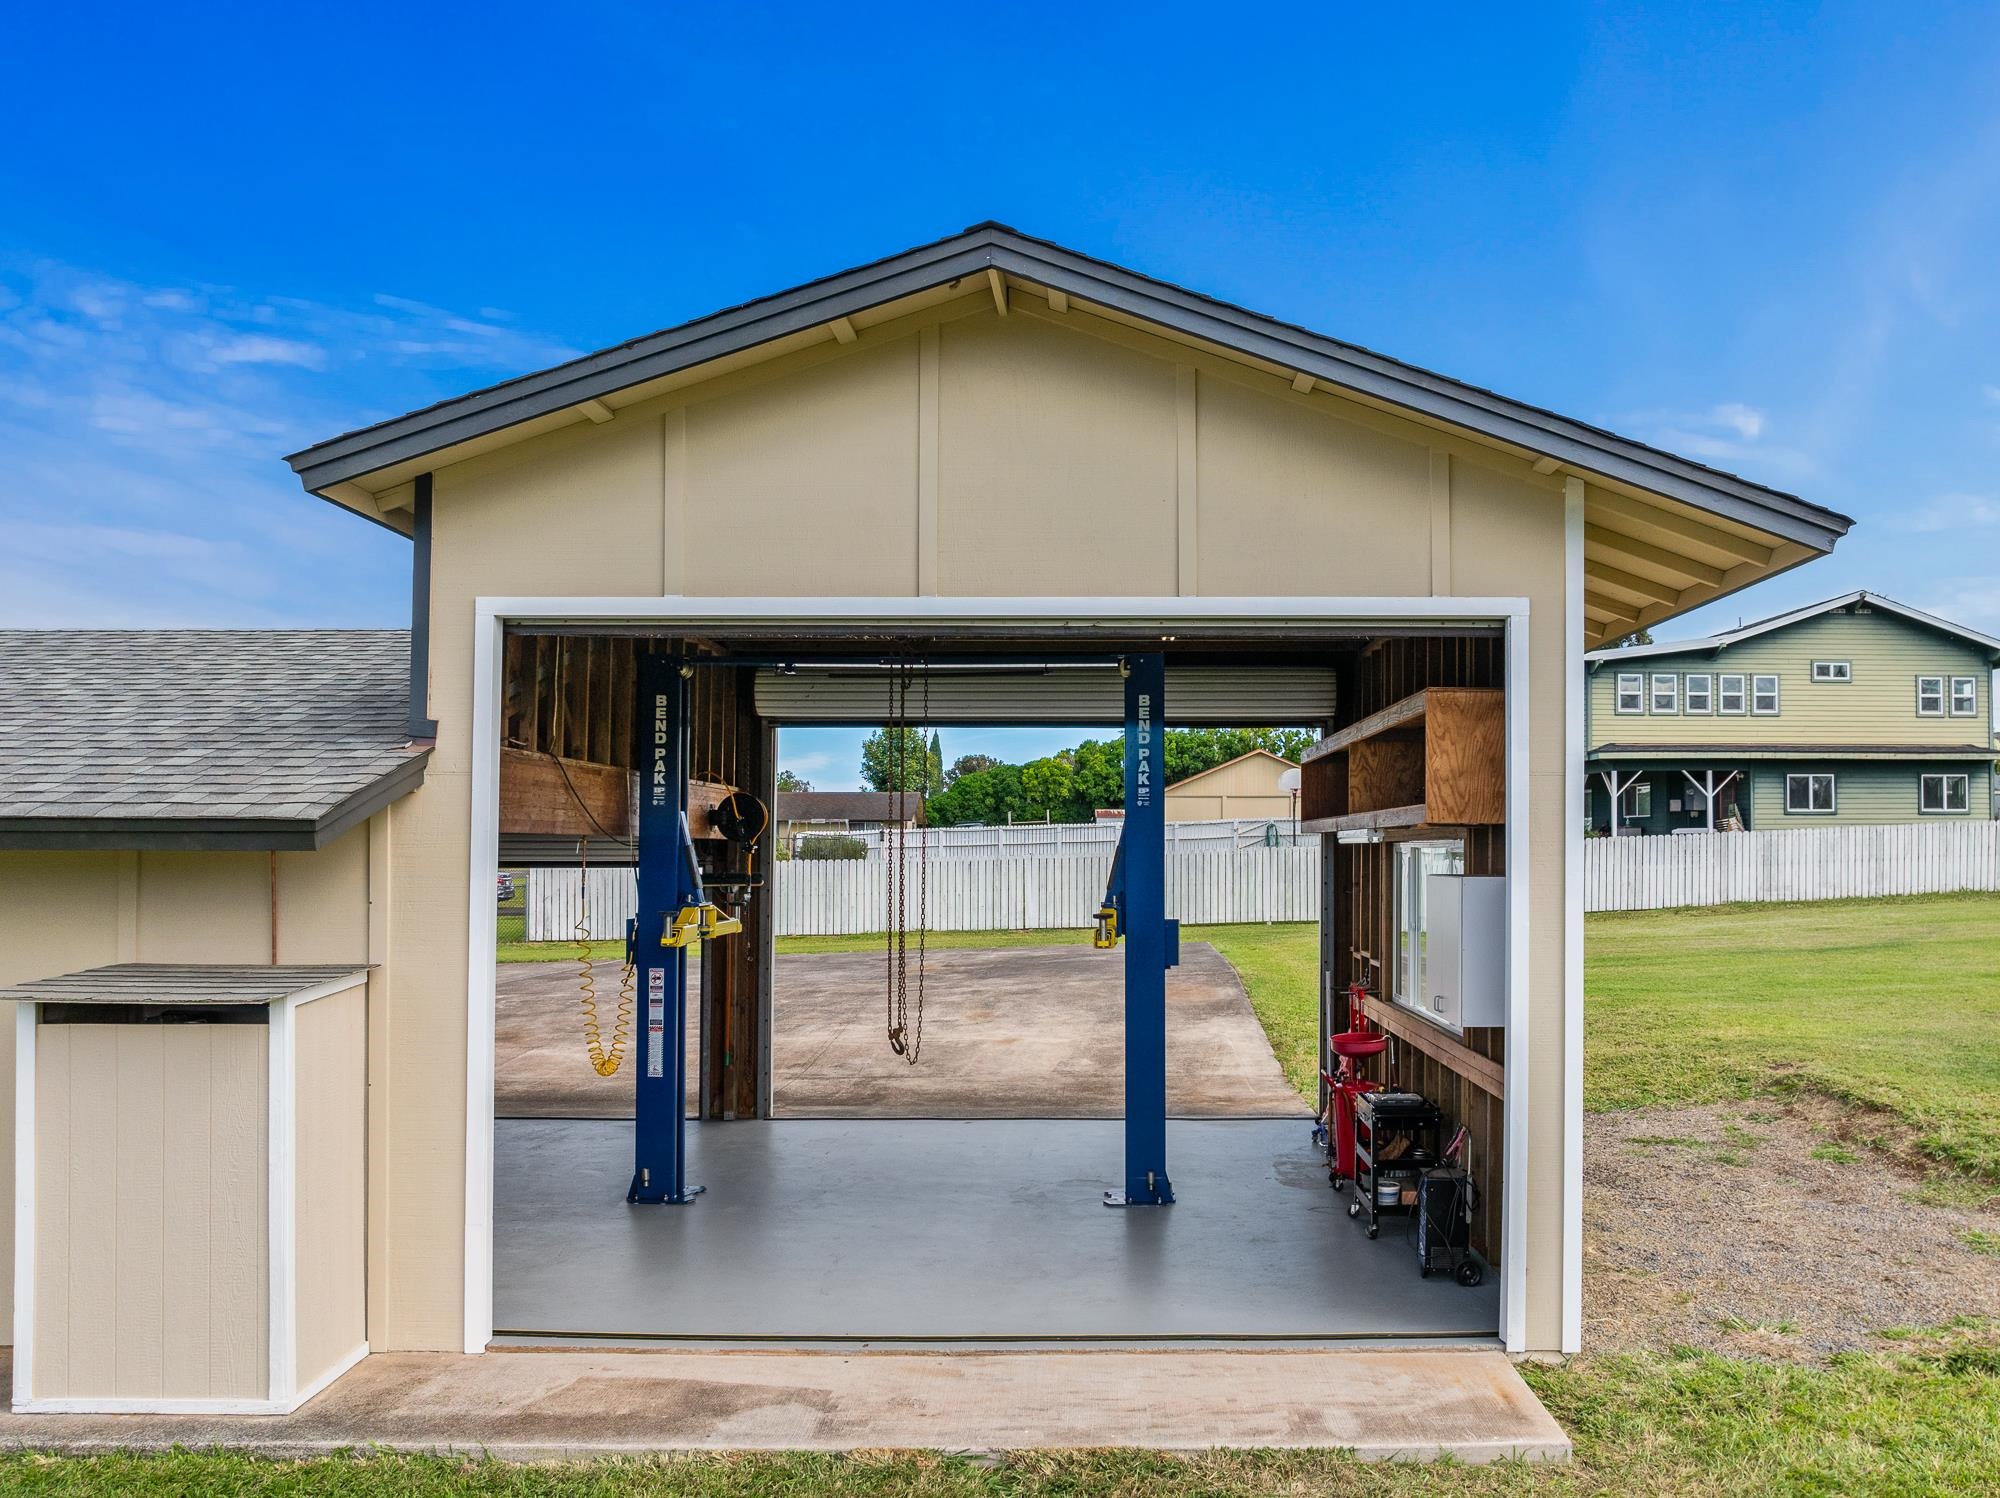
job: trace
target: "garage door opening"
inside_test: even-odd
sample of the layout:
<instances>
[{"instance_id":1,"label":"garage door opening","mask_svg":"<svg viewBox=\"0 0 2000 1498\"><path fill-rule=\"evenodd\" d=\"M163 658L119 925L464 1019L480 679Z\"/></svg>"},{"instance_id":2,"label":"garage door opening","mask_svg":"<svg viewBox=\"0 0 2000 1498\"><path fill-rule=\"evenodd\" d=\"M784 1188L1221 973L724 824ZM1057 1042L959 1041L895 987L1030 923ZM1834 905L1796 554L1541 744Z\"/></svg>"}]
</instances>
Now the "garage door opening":
<instances>
[{"instance_id":1,"label":"garage door opening","mask_svg":"<svg viewBox=\"0 0 2000 1498\"><path fill-rule=\"evenodd\" d=\"M774 829L739 932L702 944L688 963L685 1180L707 1189L687 1207L627 1204L634 1153L632 1084L584 1070L568 1095L534 1080L566 1045L575 1073L580 1036L524 1044L523 1014L573 1000L574 965L552 963L540 1001L509 971L497 983L493 1145L493 1326L496 1339L653 1338L796 1341L1494 1337L1500 1322L1502 1025L1444 1025L1420 1008L1410 975L1382 969L1412 928L1395 855L1405 842L1457 848L1461 876L1504 874L1504 818L1443 826L1423 810L1431 766L1421 712L1331 750L1340 737L1426 689L1501 693L1504 641L1496 627L1317 631L1296 639L878 639L718 632L693 640L527 630L509 635L504 652L505 749L543 768L539 824L502 805L502 853L576 871L578 852L605 871L630 858L633 709L634 662L655 652L695 656L687 770L691 785L774 800L782 724L871 721L840 695L890 658L959 663L958 686L939 695L941 721L1051 722L1046 693L1067 704L1101 689L1123 646L1167 645L1166 723L1309 721L1317 748L1305 766L1297 843L1314 863L1307 922L1236 962L1192 920L1166 983L1166 1148L1173 1205L1106 1212L1126 1126L1123 956L1087 944L1102 879L1041 870L1062 909L1013 930L1065 931L1069 940L964 941L942 894L925 968L926 1040L916 1066L889 1050L896 986L879 931L798 932ZM1348 1213L1354 1189L1329 1190L1329 1155L1314 1134L1325 1088L1294 1089L1248 999L1241 962L1292 968L1253 976L1303 991L1315 1060L1349 1021L1345 986L1359 982L1382 1051L1359 1066L1381 1090L1420 1092L1437 1110L1435 1129L1398 1147L1420 1166L1463 1131L1480 1286L1418 1274L1414 1217L1387 1212L1374 1239ZM727 879L744 865L692 836L702 867ZM1325 690L1317 716L1282 713L1304 682ZM929 876L974 885L932 844ZM607 953L598 987L615 994L624 964ZM1101 705L1062 718L1096 732L1107 721ZM1187 920L1192 889L1165 895L1168 916ZM1403 1206L1414 1172L1382 1168ZM1505 952L1475 954L1504 988ZM570 734L579 713L599 718L581 747ZM866 853L843 873L870 880ZM1096 886L1072 903L1064 880Z\"/></svg>"}]
</instances>

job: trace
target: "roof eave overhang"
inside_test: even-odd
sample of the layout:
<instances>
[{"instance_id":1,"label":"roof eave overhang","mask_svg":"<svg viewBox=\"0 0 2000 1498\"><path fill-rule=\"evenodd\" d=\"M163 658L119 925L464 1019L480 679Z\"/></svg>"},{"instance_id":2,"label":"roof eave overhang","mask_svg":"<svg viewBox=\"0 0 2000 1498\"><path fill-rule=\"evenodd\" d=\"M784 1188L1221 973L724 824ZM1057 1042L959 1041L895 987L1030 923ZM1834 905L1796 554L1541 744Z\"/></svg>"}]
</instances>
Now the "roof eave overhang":
<instances>
[{"instance_id":1,"label":"roof eave overhang","mask_svg":"<svg viewBox=\"0 0 2000 1498\"><path fill-rule=\"evenodd\" d=\"M1374 402L1555 460L1561 464L1698 508L1820 553L1829 550L1852 524L1847 516L1568 419L1002 228L982 228L315 445L287 459L308 491L325 494L385 469L663 377L992 270L1250 357L1286 367Z\"/></svg>"},{"instance_id":2,"label":"roof eave overhang","mask_svg":"<svg viewBox=\"0 0 2000 1498\"><path fill-rule=\"evenodd\" d=\"M422 783L430 751L426 749L313 818L201 817L151 818L65 817L0 817L0 851L315 851L334 841Z\"/></svg>"}]
</instances>

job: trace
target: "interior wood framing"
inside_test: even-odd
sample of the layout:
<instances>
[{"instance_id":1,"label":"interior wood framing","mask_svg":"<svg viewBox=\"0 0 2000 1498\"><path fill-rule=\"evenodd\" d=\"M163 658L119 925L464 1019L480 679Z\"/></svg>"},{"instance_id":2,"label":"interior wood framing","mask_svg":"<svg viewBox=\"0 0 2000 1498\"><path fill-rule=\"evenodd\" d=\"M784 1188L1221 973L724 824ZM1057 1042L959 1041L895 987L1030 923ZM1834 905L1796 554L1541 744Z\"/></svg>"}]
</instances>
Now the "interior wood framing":
<instances>
[{"instance_id":1,"label":"interior wood framing","mask_svg":"<svg viewBox=\"0 0 2000 1498\"><path fill-rule=\"evenodd\" d=\"M1343 845L1330 830L1323 835L1324 865L1331 873L1321 947L1329 982L1328 1023L1335 1031L1349 1028L1346 984L1359 980L1368 990L1367 1012L1392 1039L1388 1051L1361 1064L1364 1074L1382 1084L1419 1092L1439 1104L1451 1129L1462 1123L1468 1130L1468 1164L1478 1195L1471 1229L1473 1245L1497 1265L1502 1187L1504 1030L1474 1027L1457 1038L1396 1008L1387 996L1394 943L1394 841ZM1341 726L1348 729L1382 713L1391 733L1406 732L1412 698L1433 688L1487 688L1497 709L1503 684L1503 642L1489 638L1380 640L1353 663L1340 680ZM1505 875L1505 826L1498 820L1481 825L1421 826L1394 835L1462 838L1468 875ZM1337 766L1350 756L1330 751L1313 760L1324 777L1346 776Z\"/></svg>"}]
</instances>

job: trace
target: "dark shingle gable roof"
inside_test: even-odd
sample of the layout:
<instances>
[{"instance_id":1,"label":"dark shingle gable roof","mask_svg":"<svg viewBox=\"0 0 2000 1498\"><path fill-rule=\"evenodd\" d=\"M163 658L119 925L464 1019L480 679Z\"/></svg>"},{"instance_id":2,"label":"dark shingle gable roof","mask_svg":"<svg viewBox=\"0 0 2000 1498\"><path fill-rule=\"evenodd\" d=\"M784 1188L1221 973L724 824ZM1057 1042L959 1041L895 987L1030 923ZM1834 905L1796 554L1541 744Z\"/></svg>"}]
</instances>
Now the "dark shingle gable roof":
<instances>
[{"instance_id":1,"label":"dark shingle gable roof","mask_svg":"<svg viewBox=\"0 0 2000 1498\"><path fill-rule=\"evenodd\" d=\"M318 847L421 782L429 749L411 746L407 733L409 635L402 630L0 630L0 847L124 848L147 847L294 849Z\"/></svg>"},{"instance_id":2,"label":"dark shingle gable roof","mask_svg":"<svg viewBox=\"0 0 2000 1498\"><path fill-rule=\"evenodd\" d=\"M1851 526L1850 518L1772 488L1560 415L987 221L953 236L322 441L286 459L307 490L323 494L336 485L534 419L942 285L997 272L1314 377L1328 384L1637 486L1825 551Z\"/></svg>"}]
</instances>

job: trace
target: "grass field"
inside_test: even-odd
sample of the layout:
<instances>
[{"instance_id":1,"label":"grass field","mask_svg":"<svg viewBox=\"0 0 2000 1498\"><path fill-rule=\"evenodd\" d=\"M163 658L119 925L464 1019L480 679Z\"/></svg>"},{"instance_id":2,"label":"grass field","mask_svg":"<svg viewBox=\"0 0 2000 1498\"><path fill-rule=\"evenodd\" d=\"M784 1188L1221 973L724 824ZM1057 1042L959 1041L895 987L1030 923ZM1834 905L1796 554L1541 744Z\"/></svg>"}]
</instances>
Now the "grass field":
<instances>
[{"instance_id":1,"label":"grass field","mask_svg":"<svg viewBox=\"0 0 2000 1498\"><path fill-rule=\"evenodd\" d=\"M1180 1456L1143 1452L1034 1452L979 1459L933 1453L729 1456L516 1466L480 1461L371 1455L293 1463L207 1453L50 1459L26 1453L0 1457L0 1492L73 1495L325 1495L329 1498L398 1498L418 1494L585 1498L639 1493L711 1498L809 1494L851 1498L1077 1498L1083 1495L1365 1495L1369 1498L1498 1498L1502 1495L1971 1494L1990 1492L2000 1459L2000 1339L1970 1328L1819 1368L1693 1354L1580 1360L1563 1367L1525 1367L1523 1373L1576 1441L1576 1459L1566 1467L1365 1465L1334 1452L1227 1452Z\"/></svg>"},{"instance_id":2,"label":"grass field","mask_svg":"<svg viewBox=\"0 0 2000 1498\"><path fill-rule=\"evenodd\" d=\"M1930 1494L1994 1492L2000 1458L2000 1327L1964 1326L1814 1366L1694 1353L1587 1358L1522 1372L1576 1441L1577 1459L1568 1469L1364 1467L1332 1453L1233 1453L1186 1457L1144 1453L1040 1453L976 1462L937 1455L743 1458L541 1470L380 1459L311 1470L258 1466L233 1457L37 1467L27 1457L0 1464L0 1491L91 1492L572 1493L923 1495L1238 1494ZM1884 1111L1908 1124L1937 1161L1988 1182L2000 1179L2000 896L1967 895L1591 916L1587 923L1586 1106L1595 1110L1699 1102L1801 1088ZM1184 939L1212 941L1236 967L1289 1078L1310 1097L1314 1070L1316 926L1186 927ZM937 946L1035 946L1088 940L1082 932L934 934ZM875 950L880 937L786 939L782 952Z\"/></svg>"},{"instance_id":3,"label":"grass field","mask_svg":"<svg viewBox=\"0 0 2000 1498\"><path fill-rule=\"evenodd\" d=\"M1591 916L1587 924L1585 1101L1589 1109L1708 1101L1794 1086L1889 1112L1916 1130L1926 1154L1987 1181L2000 1181L2000 895L1954 895Z\"/></svg>"}]
</instances>

